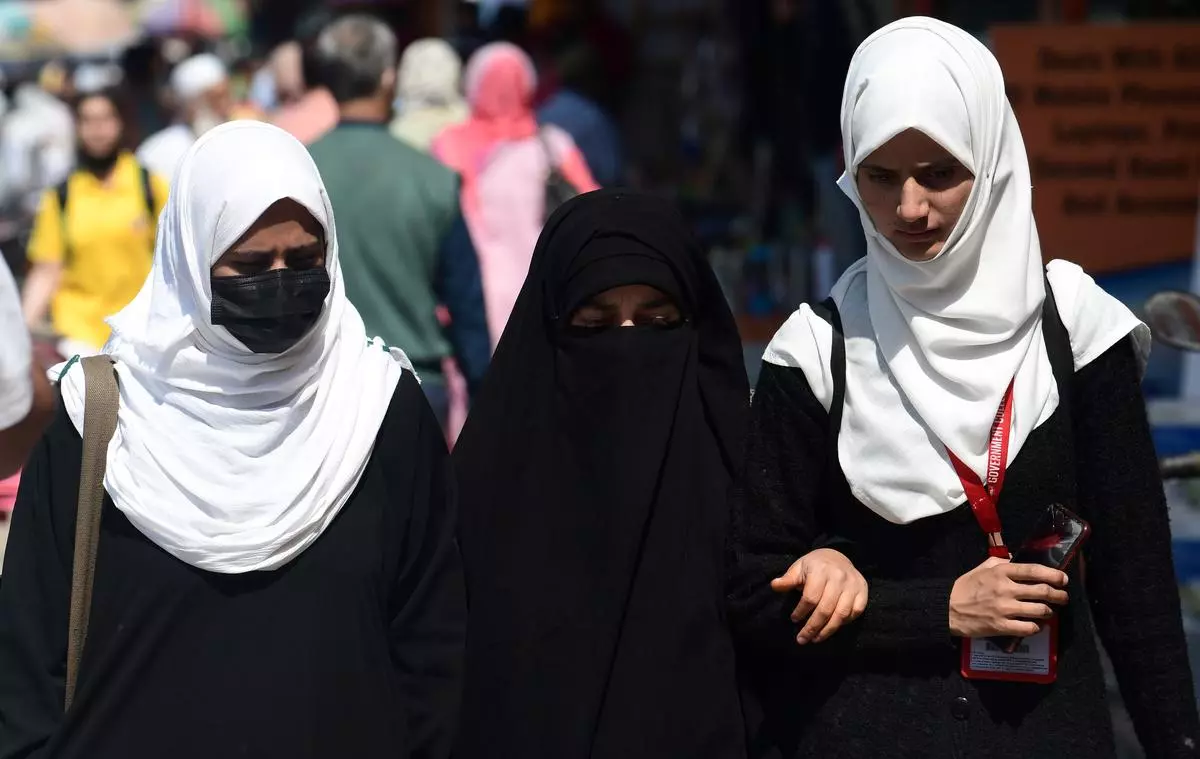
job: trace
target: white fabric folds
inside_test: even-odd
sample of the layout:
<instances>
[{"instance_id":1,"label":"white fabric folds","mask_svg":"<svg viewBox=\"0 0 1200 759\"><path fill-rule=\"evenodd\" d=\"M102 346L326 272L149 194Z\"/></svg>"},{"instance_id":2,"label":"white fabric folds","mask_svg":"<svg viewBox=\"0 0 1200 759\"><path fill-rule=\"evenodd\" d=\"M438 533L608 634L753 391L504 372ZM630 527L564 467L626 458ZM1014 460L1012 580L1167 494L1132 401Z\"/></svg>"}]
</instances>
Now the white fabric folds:
<instances>
[{"instance_id":1,"label":"white fabric folds","mask_svg":"<svg viewBox=\"0 0 1200 759\"><path fill-rule=\"evenodd\" d=\"M859 47L850 65L841 108L846 171L838 184L859 208L869 253L840 279L832 293L844 320L847 358L847 392L839 445L839 458L855 497L890 522L905 523L953 510L966 496L946 452L947 446L978 474L984 474L989 428L1010 381L1014 382L1014 412L1009 461L1018 454L1031 432L1057 409L1059 397L1042 334L1041 312L1045 294L1043 260L1032 210L1032 192L1027 155L997 61L981 43L955 26L918 16L897 21L876 32ZM938 257L925 262L907 261L873 224L856 189L855 168L889 139L909 129L920 130L941 145L976 175L974 186L962 215ZM1150 334L1124 305L1107 295L1077 266L1058 261L1049 267L1050 280L1071 339L1077 369L1132 332L1144 359ZM832 389L828 369L831 329L803 306L779 332L765 354L766 362L802 368L817 395L828 408Z\"/></svg>"},{"instance_id":2,"label":"white fabric folds","mask_svg":"<svg viewBox=\"0 0 1200 759\"><path fill-rule=\"evenodd\" d=\"M313 543L347 503L367 464L377 434L404 368L412 369L404 355L367 339L363 322L346 297L339 268L336 229L325 187L304 146L284 131L264 123L241 121L214 128L191 148L180 167L160 221L153 270L134 302L109 320L114 334L104 349L116 362L121 392L117 431L109 447L105 487L116 505L142 533L170 554L199 569L231 574L282 567ZM316 327L282 355L253 354L223 328L211 324L210 268L277 200L292 199L308 210L325 230L331 291ZM64 402L77 429L83 429L83 373L75 367L61 381Z\"/></svg>"},{"instance_id":3,"label":"white fabric folds","mask_svg":"<svg viewBox=\"0 0 1200 759\"><path fill-rule=\"evenodd\" d=\"M2 256L0 256L0 430L8 429L26 418L33 406L33 385L31 380L32 352L30 336L22 315L20 298L15 281Z\"/></svg>"}]
</instances>

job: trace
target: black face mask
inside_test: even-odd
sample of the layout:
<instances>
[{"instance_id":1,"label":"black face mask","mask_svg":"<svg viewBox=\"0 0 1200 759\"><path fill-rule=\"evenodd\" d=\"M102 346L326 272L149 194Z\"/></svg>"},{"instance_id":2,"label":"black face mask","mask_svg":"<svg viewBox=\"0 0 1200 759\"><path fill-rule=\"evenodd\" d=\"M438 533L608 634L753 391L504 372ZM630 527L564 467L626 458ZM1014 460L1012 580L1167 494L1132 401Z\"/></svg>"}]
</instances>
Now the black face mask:
<instances>
[{"instance_id":1,"label":"black face mask","mask_svg":"<svg viewBox=\"0 0 1200 759\"><path fill-rule=\"evenodd\" d=\"M254 353L271 354L282 353L293 346L310 331L319 318L331 286L328 272L321 268L302 271L279 269L253 275L211 278L212 294L211 319L213 324L222 326Z\"/></svg>"},{"instance_id":2,"label":"black face mask","mask_svg":"<svg viewBox=\"0 0 1200 759\"><path fill-rule=\"evenodd\" d=\"M102 156L94 156L81 149L77 150L77 166L81 169L101 178L107 177L112 171L120 156L121 150L119 146L113 148L109 153Z\"/></svg>"}]
</instances>

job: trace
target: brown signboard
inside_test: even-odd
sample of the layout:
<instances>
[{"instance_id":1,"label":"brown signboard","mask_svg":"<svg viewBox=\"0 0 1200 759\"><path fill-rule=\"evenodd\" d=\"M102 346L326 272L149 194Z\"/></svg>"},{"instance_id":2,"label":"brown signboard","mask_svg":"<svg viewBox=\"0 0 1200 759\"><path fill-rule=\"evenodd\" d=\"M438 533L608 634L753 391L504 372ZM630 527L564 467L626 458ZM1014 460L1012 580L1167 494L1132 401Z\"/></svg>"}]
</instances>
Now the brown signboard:
<instances>
[{"instance_id":1,"label":"brown signboard","mask_svg":"<svg viewBox=\"0 0 1200 759\"><path fill-rule=\"evenodd\" d=\"M1033 178L1035 215L1045 257L1074 260L1095 273L1190 259L1195 249L1200 178L1200 23L1167 25L1030 25L993 27L992 45L1006 76L1008 92L1026 142Z\"/></svg>"}]
</instances>

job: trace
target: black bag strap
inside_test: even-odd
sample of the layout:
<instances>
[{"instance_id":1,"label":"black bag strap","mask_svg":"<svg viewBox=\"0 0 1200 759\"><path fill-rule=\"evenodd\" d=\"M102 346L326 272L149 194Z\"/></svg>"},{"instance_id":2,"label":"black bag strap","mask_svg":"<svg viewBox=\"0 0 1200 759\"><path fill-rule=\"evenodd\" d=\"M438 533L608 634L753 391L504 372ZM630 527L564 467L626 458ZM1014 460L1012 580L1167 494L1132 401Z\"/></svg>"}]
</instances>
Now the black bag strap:
<instances>
[{"instance_id":1,"label":"black bag strap","mask_svg":"<svg viewBox=\"0 0 1200 759\"><path fill-rule=\"evenodd\" d=\"M68 242L67 227L67 205L69 194L69 188L70 176L55 187L55 191L58 203L59 213L59 221L63 250L63 260L64 266L69 265L71 254L71 249Z\"/></svg>"},{"instance_id":2,"label":"black bag strap","mask_svg":"<svg viewBox=\"0 0 1200 759\"><path fill-rule=\"evenodd\" d=\"M156 206L153 192L153 188L150 170L146 166L139 164L139 169L141 186L144 204L151 221L152 226L157 223L155 211Z\"/></svg>"},{"instance_id":3,"label":"black bag strap","mask_svg":"<svg viewBox=\"0 0 1200 759\"><path fill-rule=\"evenodd\" d=\"M832 339L830 369L833 380L833 391L829 411L829 424L828 439L829 453L827 457L830 466L839 471L838 444L843 413L846 389L846 360L844 331L838 308L833 298L830 297L812 307L814 314L828 322L832 329Z\"/></svg>"},{"instance_id":4,"label":"black bag strap","mask_svg":"<svg viewBox=\"0 0 1200 759\"><path fill-rule=\"evenodd\" d=\"M69 178L56 186L55 190L58 202L60 217L65 222L65 217L69 191Z\"/></svg>"},{"instance_id":5,"label":"black bag strap","mask_svg":"<svg viewBox=\"0 0 1200 759\"><path fill-rule=\"evenodd\" d=\"M1060 403L1070 419L1070 409L1071 391L1074 375L1074 360L1069 334L1061 318L1053 291L1047 278L1045 285L1045 299L1043 305L1043 334L1048 356L1059 391Z\"/></svg>"},{"instance_id":6,"label":"black bag strap","mask_svg":"<svg viewBox=\"0 0 1200 759\"><path fill-rule=\"evenodd\" d=\"M537 138L547 162L550 174L559 172L559 162L544 128L539 128L537 134Z\"/></svg>"}]
</instances>

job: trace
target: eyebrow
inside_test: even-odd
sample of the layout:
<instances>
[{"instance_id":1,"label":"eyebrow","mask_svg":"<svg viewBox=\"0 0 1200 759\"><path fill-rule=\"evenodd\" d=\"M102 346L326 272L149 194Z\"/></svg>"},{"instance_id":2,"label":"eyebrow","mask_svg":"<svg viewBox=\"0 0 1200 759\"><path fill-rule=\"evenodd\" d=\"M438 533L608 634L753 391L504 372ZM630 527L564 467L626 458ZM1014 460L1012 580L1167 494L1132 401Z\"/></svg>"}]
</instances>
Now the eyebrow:
<instances>
[{"instance_id":1,"label":"eyebrow","mask_svg":"<svg viewBox=\"0 0 1200 759\"><path fill-rule=\"evenodd\" d=\"M675 302L668 296L664 295L660 297L642 304L641 304L640 308L647 309L653 309L667 307L675 307Z\"/></svg>"},{"instance_id":2,"label":"eyebrow","mask_svg":"<svg viewBox=\"0 0 1200 759\"><path fill-rule=\"evenodd\" d=\"M288 247L281 251L286 255L305 253L311 253L318 254L323 252L323 247L319 240L314 242ZM274 257L278 251L271 249L244 248L233 251L233 254L238 257L253 258Z\"/></svg>"},{"instance_id":3,"label":"eyebrow","mask_svg":"<svg viewBox=\"0 0 1200 759\"><path fill-rule=\"evenodd\" d=\"M947 158L941 160L918 163L914 165L919 169L938 168L946 168L958 166L959 162L953 158ZM900 170L867 163L863 163L859 165L859 169L865 169L893 173L895 173Z\"/></svg>"}]
</instances>

